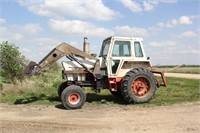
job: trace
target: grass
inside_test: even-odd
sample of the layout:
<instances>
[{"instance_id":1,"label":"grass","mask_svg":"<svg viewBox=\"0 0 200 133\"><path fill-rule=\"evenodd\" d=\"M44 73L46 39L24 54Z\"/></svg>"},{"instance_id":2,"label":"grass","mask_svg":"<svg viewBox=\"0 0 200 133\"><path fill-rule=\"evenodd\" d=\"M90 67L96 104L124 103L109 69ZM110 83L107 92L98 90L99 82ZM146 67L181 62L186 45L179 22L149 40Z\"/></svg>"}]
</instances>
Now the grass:
<instances>
[{"instance_id":1,"label":"grass","mask_svg":"<svg viewBox=\"0 0 200 133\"><path fill-rule=\"evenodd\" d=\"M31 80L25 81L22 83L15 84L14 87L4 87L7 89L1 91L1 97L0 101L3 103L16 104L21 104L34 103L49 104L53 103L52 104L59 101L56 91L58 86L61 81L59 80L52 81L52 79L48 80L47 78L32 78ZM25 83L26 85L26 86L24 85Z\"/></svg>"},{"instance_id":2,"label":"grass","mask_svg":"<svg viewBox=\"0 0 200 133\"><path fill-rule=\"evenodd\" d=\"M189 102L199 101L200 95L200 91L199 82L200 84L199 80L184 79L176 78L167 78L168 83L168 87L166 88L162 87L157 90L155 97L151 100L150 104L155 105L166 105L178 103Z\"/></svg>"},{"instance_id":3,"label":"grass","mask_svg":"<svg viewBox=\"0 0 200 133\"><path fill-rule=\"evenodd\" d=\"M8 84L1 82L0 96L0 101L1 103L18 104L26 104L30 103L37 104L51 104L57 103L59 102L59 98L57 96L57 89L61 82L61 75L57 73L60 73L56 71L53 73L54 72L48 73L44 73L42 77L30 77L25 80L22 81L24 82L16 82L16 84L15 85L11 84Z\"/></svg>"},{"instance_id":4,"label":"grass","mask_svg":"<svg viewBox=\"0 0 200 133\"><path fill-rule=\"evenodd\" d=\"M17 87L13 88L19 90L11 91L7 91L3 89L0 91L1 97L0 101L3 103L16 104L47 104L56 105L61 103L60 100L57 95L57 89L61 81L59 80L44 78L34 78L26 82L26 86L22 85L22 84ZM154 105L158 106L163 105L168 105L177 103L190 102L199 101L200 91L199 86L200 84L199 80L192 80L176 78L167 78L168 83L168 87L166 88L162 87L158 89L154 98L148 103L137 105L140 106L150 106ZM94 105L105 104L125 104L125 103L121 98L117 98L111 95L109 91L107 90L102 90L101 93L96 94L88 88L85 88L86 94L87 92L87 97L86 104ZM19 86L23 87L21 88L21 90Z\"/></svg>"},{"instance_id":5,"label":"grass","mask_svg":"<svg viewBox=\"0 0 200 133\"><path fill-rule=\"evenodd\" d=\"M149 103L139 104L137 105L140 106L152 106L157 105L155 106L166 105L174 104L178 103L191 102L199 101L200 95L200 84L199 80L192 80L177 78L167 78L168 86L169 87L162 87L158 88L154 97ZM101 99L103 99L103 103L110 104L125 104L123 100L112 96L107 90L102 90L104 91L101 94L97 95L97 94L92 96L91 99L87 99L92 103L98 103L96 104L102 103Z\"/></svg>"}]
</instances>

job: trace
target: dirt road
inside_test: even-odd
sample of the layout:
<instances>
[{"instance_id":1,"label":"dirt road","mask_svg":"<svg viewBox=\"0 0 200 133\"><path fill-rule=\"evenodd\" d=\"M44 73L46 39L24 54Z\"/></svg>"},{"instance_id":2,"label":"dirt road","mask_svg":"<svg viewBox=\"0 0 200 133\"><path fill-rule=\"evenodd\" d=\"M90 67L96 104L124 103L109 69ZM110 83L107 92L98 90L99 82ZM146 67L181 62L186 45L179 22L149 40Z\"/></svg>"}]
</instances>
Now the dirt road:
<instances>
[{"instance_id":1,"label":"dirt road","mask_svg":"<svg viewBox=\"0 0 200 133\"><path fill-rule=\"evenodd\" d=\"M178 73L165 73L165 76L168 77L174 77L181 78L194 79L200 79L200 74L192 74Z\"/></svg>"},{"instance_id":2,"label":"dirt road","mask_svg":"<svg viewBox=\"0 0 200 133\"><path fill-rule=\"evenodd\" d=\"M132 105L88 105L86 104L82 109L78 110L66 110L62 108L62 105L53 106L53 105L46 106L44 105L9 105L1 104L0 111L0 123L1 133L65 133L108 133L106 132L113 133L165 133L200 133L200 102L196 102L194 103L189 103L185 104L168 106L148 107L140 107Z\"/></svg>"}]
</instances>

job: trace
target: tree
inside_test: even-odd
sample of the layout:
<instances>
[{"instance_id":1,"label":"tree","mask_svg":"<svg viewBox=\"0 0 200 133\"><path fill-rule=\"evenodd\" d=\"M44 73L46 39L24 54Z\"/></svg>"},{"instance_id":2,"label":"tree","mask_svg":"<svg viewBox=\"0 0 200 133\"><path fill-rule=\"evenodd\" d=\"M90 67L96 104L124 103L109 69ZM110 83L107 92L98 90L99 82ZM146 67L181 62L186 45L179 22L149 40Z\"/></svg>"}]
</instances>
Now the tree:
<instances>
[{"instance_id":1,"label":"tree","mask_svg":"<svg viewBox=\"0 0 200 133\"><path fill-rule=\"evenodd\" d=\"M0 66L0 73L2 77L7 81L5 82L13 82L17 79L22 80L24 78L23 73L24 67L18 62L23 62L25 61L25 57L21 55L20 51L19 53L19 48L14 44L9 43L6 41L7 42L2 42L0 45L0 61L1 59Z\"/></svg>"}]
</instances>

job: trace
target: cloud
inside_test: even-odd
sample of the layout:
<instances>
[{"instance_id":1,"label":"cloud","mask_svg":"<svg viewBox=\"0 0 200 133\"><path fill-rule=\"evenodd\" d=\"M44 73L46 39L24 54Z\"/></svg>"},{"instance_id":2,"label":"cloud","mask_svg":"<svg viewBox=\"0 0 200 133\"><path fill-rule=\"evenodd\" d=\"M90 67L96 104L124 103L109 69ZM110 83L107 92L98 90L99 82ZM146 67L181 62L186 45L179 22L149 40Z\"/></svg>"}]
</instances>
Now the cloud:
<instances>
[{"instance_id":1,"label":"cloud","mask_svg":"<svg viewBox=\"0 0 200 133\"><path fill-rule=\"evenodd\" d=\"M176 3L178 1L176 0L159 0L160 2L165 3Z\"/></svg>"},{"instance_id":2,"label":"cloud","mask_svg":"<svg viewBox=\"0 0 200 133\"><path fill-rule=\"evenodd\" d=\"M191 31L188 31L181 33L180 37L188 37L188 38L192 37L196 37L197 35L195 32Z\"/></svg>"},{"instance_id":3,"label":"cloud","mask_svg":"<svg viewBox=\"0 0 200 133\"><path fill-rule=\"evenodd\" d=\"M42 29L40 25L38 24L28 24L24 25L22 29L25 30L23 31L31 34L36 34L40 32L41 30L42 32Z\"/></svg>"},{"instance_id":4,"label":"cloud","mask_svg":"<svg viewBox=\"0 0 200 133\"><path fill-rule=\"evenodd\" d=\"M168 40L164 41L154 41L150 42L146 45L144 45L146 51L146 55L150 56L152 60L151 60L153 64L197 64L198 62L198 54L199 52L198 45L199 44L194 42L192 45L185 42L185 38L183 41L181 37L181 39L169 41ZM152 52L152 51L156 51L157 52Z\"/></svg>"},{"instance_id":5,"label":"cloud","mask_svg":"<svg viewBox=\"0 0 200 133\"><path fill-rule=\"evenodd\" d=\"M172 27L176 26L176 25L180 24L178 20L174 19L173 19L169 21L164 25L169 28Z\"/></svg>"},{"instance_id":6,"label":"cloud","mask_svg":"<svg viewBox=\"0 0 200 133\"><path fill-rule=\"evenodd\" d=\"M182 24L192 24L192 21L190 17L186 16L183 16L179 18L179 23Z\"/></svg>"},{"instance_id":7,"label":"cloud","mask_svg":"<svg viewBox=\"0 0 200 133\"><path fill-rule=\"evenodd\" d=\"M95 25L91 23L83 21L77 20L60 20L50 19L49 21L49 25L52 30L66 34L70 35L74 35L89 36L95 36L99 37L106 36L110 36L114 34L114 32L113 31L102 27L98 27Z\"/></svg>"},{"instance_id":8,"label":"cloud","mask_svg":"<svg viewBox=\"0 0 200 133\"><path fill-rule=\"evenodd\" d=\"M119 14L118 12L110 9L111 8L106 7L102 1L103 0L89 0L85 1L79 0L74 1L58 0L60 1L42 0L33 1L27 0L19 0L19 4L24 7L28 8L29 11L39 15L42 16L44 16L56 18L63 18L69 16L74 16L80 18L93 18L99 20L111 20L118 16Z\"/></svg>"},{"instance_id":9,"label":"cloud","mask_svg":"<svg viewBox=\"0 0 200 133\"><path fill-rule=\"evenodd\" d=\"M136 3L135 1L129 0L121 0L121 2L122 4L133 12L141 12L143 10L140 4Z\"/></svg>"},{"instance_id":10,"label":"cloud","mask_svg":"<svg viewBox=\"0 0 200 133\"><path fill-rule=\"evenodd\" d=\"M137 12L150 11L154 9L155 7L161 3L172 4L172 3L176 3L178 1L176 0L145 0L142 2L137 2L134 0L120 0L121 3L126 7L133 12Z\"/></svg>"},{"instance_id":11,"label":"cloud","mask_svg":"<svg viewBox=\"0 0 200 133\"><path fill-rule=\"evenodd\" d=\"M170 28L180 25L188 25L193 23L193 21L194 17L192 16L182 16L177 19L173 19L169 20L166 22L159 22L157 25L157 27L161 28L168 27L166 28Z\"/></svg>"},{"instance_id":12,"label":"cloud","mask_svg":"<svg viewBox=\"0 0 200 133\"><path fill-rule=\"evenodd\" d=\"M163 41L159 42L149 42L149 46L154 47L173 47L177 45L177 43L173 41Z\"/></svg>"},{"instance_id":13,"label":"cloud","mask_svg":"<svg viewBox=\"0 0 200 133\"><path fill-rule=\"evenodd\" d=\"M7 21L3 18L0 18L0 25L7 23L5 22Z\"/></svg>"},{"instance_id":14,"label":"cloud","mask_svg":"<svg viewBox=\"0 0 200 133\"><path fill-rule=\"evenodd\" d=\"M8 26L10 30L11 28L13 31L14 32L21 33L25 35L31 35L29 34L35 35L39 33L39 32L43 30L41 26L39 25L41 24L35 23L27 23L29 24L21 25L16 25L18 24Z\"/></svg>"},{"instance_id":15,"label":"cloud","mask_svg":"<svg viewBox=\"0 0 200 133\"><path fill-rule=\"evenodd\" d=\"M161 0L147 0L143 2L144 11L150 11L154 9L159 3L167 3Z\"/></svg>"},{"instance_id":16,"label":"cloud","mask_svg":"<svg viewBox=\"0 0 200 133\"><path fill-rule=\"evenodd\" d=\"M19 50L23 53L31 53L31 50L28 48L22 48Z\"/></svg>"},{"instance_id":17,"label":"cloud","mask_svg":"<svg viewBox=\"0 0 200 133\"><path fill-rule=\"evenodd\" d=\"M39 24L29 23L30 24L20 25L16 25L18 24L13 25L9 25L3 26L0 27L0 33L1 37L0 41L2 42L3 41L7 41L14 42L14 43L30 36L34 36L38 34L42 29L42 28Z\"/></svg>"},{"instance_id":18,"label":"cloud","mask_svg":"<svg viewBox=\"0 0 200 133\"><path fill-rule=\"evenodd\" d=\"M192 54L197 55L199 54L199 49L194 48L190 46L189 46L184 49L178 51L179 54L184 54L184 55L188 54Z\"/></svg>"},{"instance_id":19,"label":"cloud","mask_svg":"<svg viewBox=\"0 0 200 133\"><path fill-rule=\"evenodd\" d=\"M82 33L87 31L87 29L90 29L94 27L94 25L90 23L78 20L59 20L51 19L49 22L49 27L50 25L51 29L57 31L69 34L71 33L72 34L82 34Z\"/></svg>"},{"instance_id":20,"label":"cloud","mask_svg":"<svg viewBox=\"0 0 200 133\"><path fill-rule=\"evenodd\" d=\"M41 46L46 46L44 47L49 46L55 46L60 44L58 43L62 43L58 40L53 38L47 37L41 37L39 38L35 38L31 41L35 44Z\"/></svg>"},{"instance_id":21,"label":"cloud","mask_svg":"<svg viewBox=\"0 0 200 133\"><path fill-rule=\"evenodd\" d=\"M148 31L146 29L142 28L133 27L125 26L116 26L115 29L116 33L121 34L119 35L132 36L145 36L146 35Z\"/></svg>"},{"instance_id":22,"label":"cloud","mask_svg":"<svg viewBox=\"0 0 200 133\"><path fill-rule=\"evenodd\" d=\"M6 27L0 27L0 33L1 37L0 42L6 41L15 42L23 39L24 37L24 35L22 34L11 30Z\"/></svg>"},{"instance_id":23,"label":"cloud","mask_svg":"<svg viewBox=\"0 0 200 133\"><path fill-rule=\"evenodd\" d=\"M161 27L165 27L165 23L161 22L160 21L157 25L157 26L163 28Z\"/></svg>"}]
</instances>

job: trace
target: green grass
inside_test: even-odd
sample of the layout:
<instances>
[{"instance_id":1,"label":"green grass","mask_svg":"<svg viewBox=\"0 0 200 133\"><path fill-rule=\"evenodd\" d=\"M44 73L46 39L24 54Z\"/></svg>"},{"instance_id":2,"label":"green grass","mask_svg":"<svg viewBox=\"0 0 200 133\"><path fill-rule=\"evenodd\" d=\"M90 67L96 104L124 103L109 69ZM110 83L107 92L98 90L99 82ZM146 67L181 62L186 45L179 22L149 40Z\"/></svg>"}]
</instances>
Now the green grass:
<instances>
[{"instance_id":1,"label":"green grass","mask_svg":"<svg viewBox=\"0 0 200 133\"><path fill-rule=\"evenodd\" d=\"M168 86L169 87L162 87L158 88L154 97L149 103L139 104L136 105L141 106L150 106L154 105L158 106L163 105L168 105L172 104L188 102L192 102L199 101L200 99L200 84L199 80L184 79L178 78L167 78ZM93 103L100 104L104 103L102 104L125 104L123 100L115 97L111 95L109 91L105 90L103 90L101 94L96 94L90 93L89 97L88 102Z\"/></svg>"},{"instance_id":2,"label":"green grass","mask_svg":"<svg viewBox=\"0 0 200 133\"><path fill-rule=\"evenodd\" d=\"M137 105L140 106L153 106L168 105L178 103L191 102L198 101L200 97L199 80L184 79L174 78L167 78L168 86L167 88L162 87L158 89L154 98L148 103ZM30 89L17 92L16 93L10 92L5 93L2 89L1 91L1 102L3 103L16 104L33 104L56 105L61 104L61 103L57 95L57 89L60 83L60 80L50 80L42 79L36 82L36 84L40 86L40 88L35 90L34 89ZM87 97L86 104L94 105L109 104L125 104L125 103L122 99L112 96L108 90L102 90L101 93L96 94L96 93L92 91L88 88L84 88L87 93Z\"/></svg>"},{"instance_id":3,"label":"green grass","mask_svg":"<svg viewBox=\"0 0 200 133\"><path fill-rule=\"evenodd\" d=\"M199 80L184 79L176 78L167 78L168 86L167 88L162 87L157 90L155 97L151 100L150 104L157 105L165 105L179 103L188 102L199 101L200 95L200 84Z\"/></svg>"},{"instance_id":4,"label":"green grass","mask_svg":"<svg viewBox=\"0 0 200 133\"><path fill-rule=\"evenodd\" d=\"M12 86L11 84L3 84L1 89L0 90L0 101L1 103L16 104L53 104L60 103L59 99L57 96L57 89L61 82L61 75L55 72L55 73L50 75L48 74L42 76L44 77L32 77L25 80L21 83L22 82L16 82L18 83Z\"/></svg>"},{"instance_id":5,"label":"green grass","mask_svg":"<svg viewBox=\"0 0 200 133\"><path fill-rule=\"evenodd\" d=\"M61 81L56 81L53 83L50 82L52 81L46 81L46 78L44 78L34 81L34 85L29 85L28 87L36 87L31 89L29 88L26 91L25 88L19 91L15 92L5 92L1 91L1 97L0 101L3 103L16 104L26 104L30 103L37 104L52 104L57 103L59 102L59 98L57 96L57 87L59 86L60 82Z\"/></svg>"}]
</instances>

